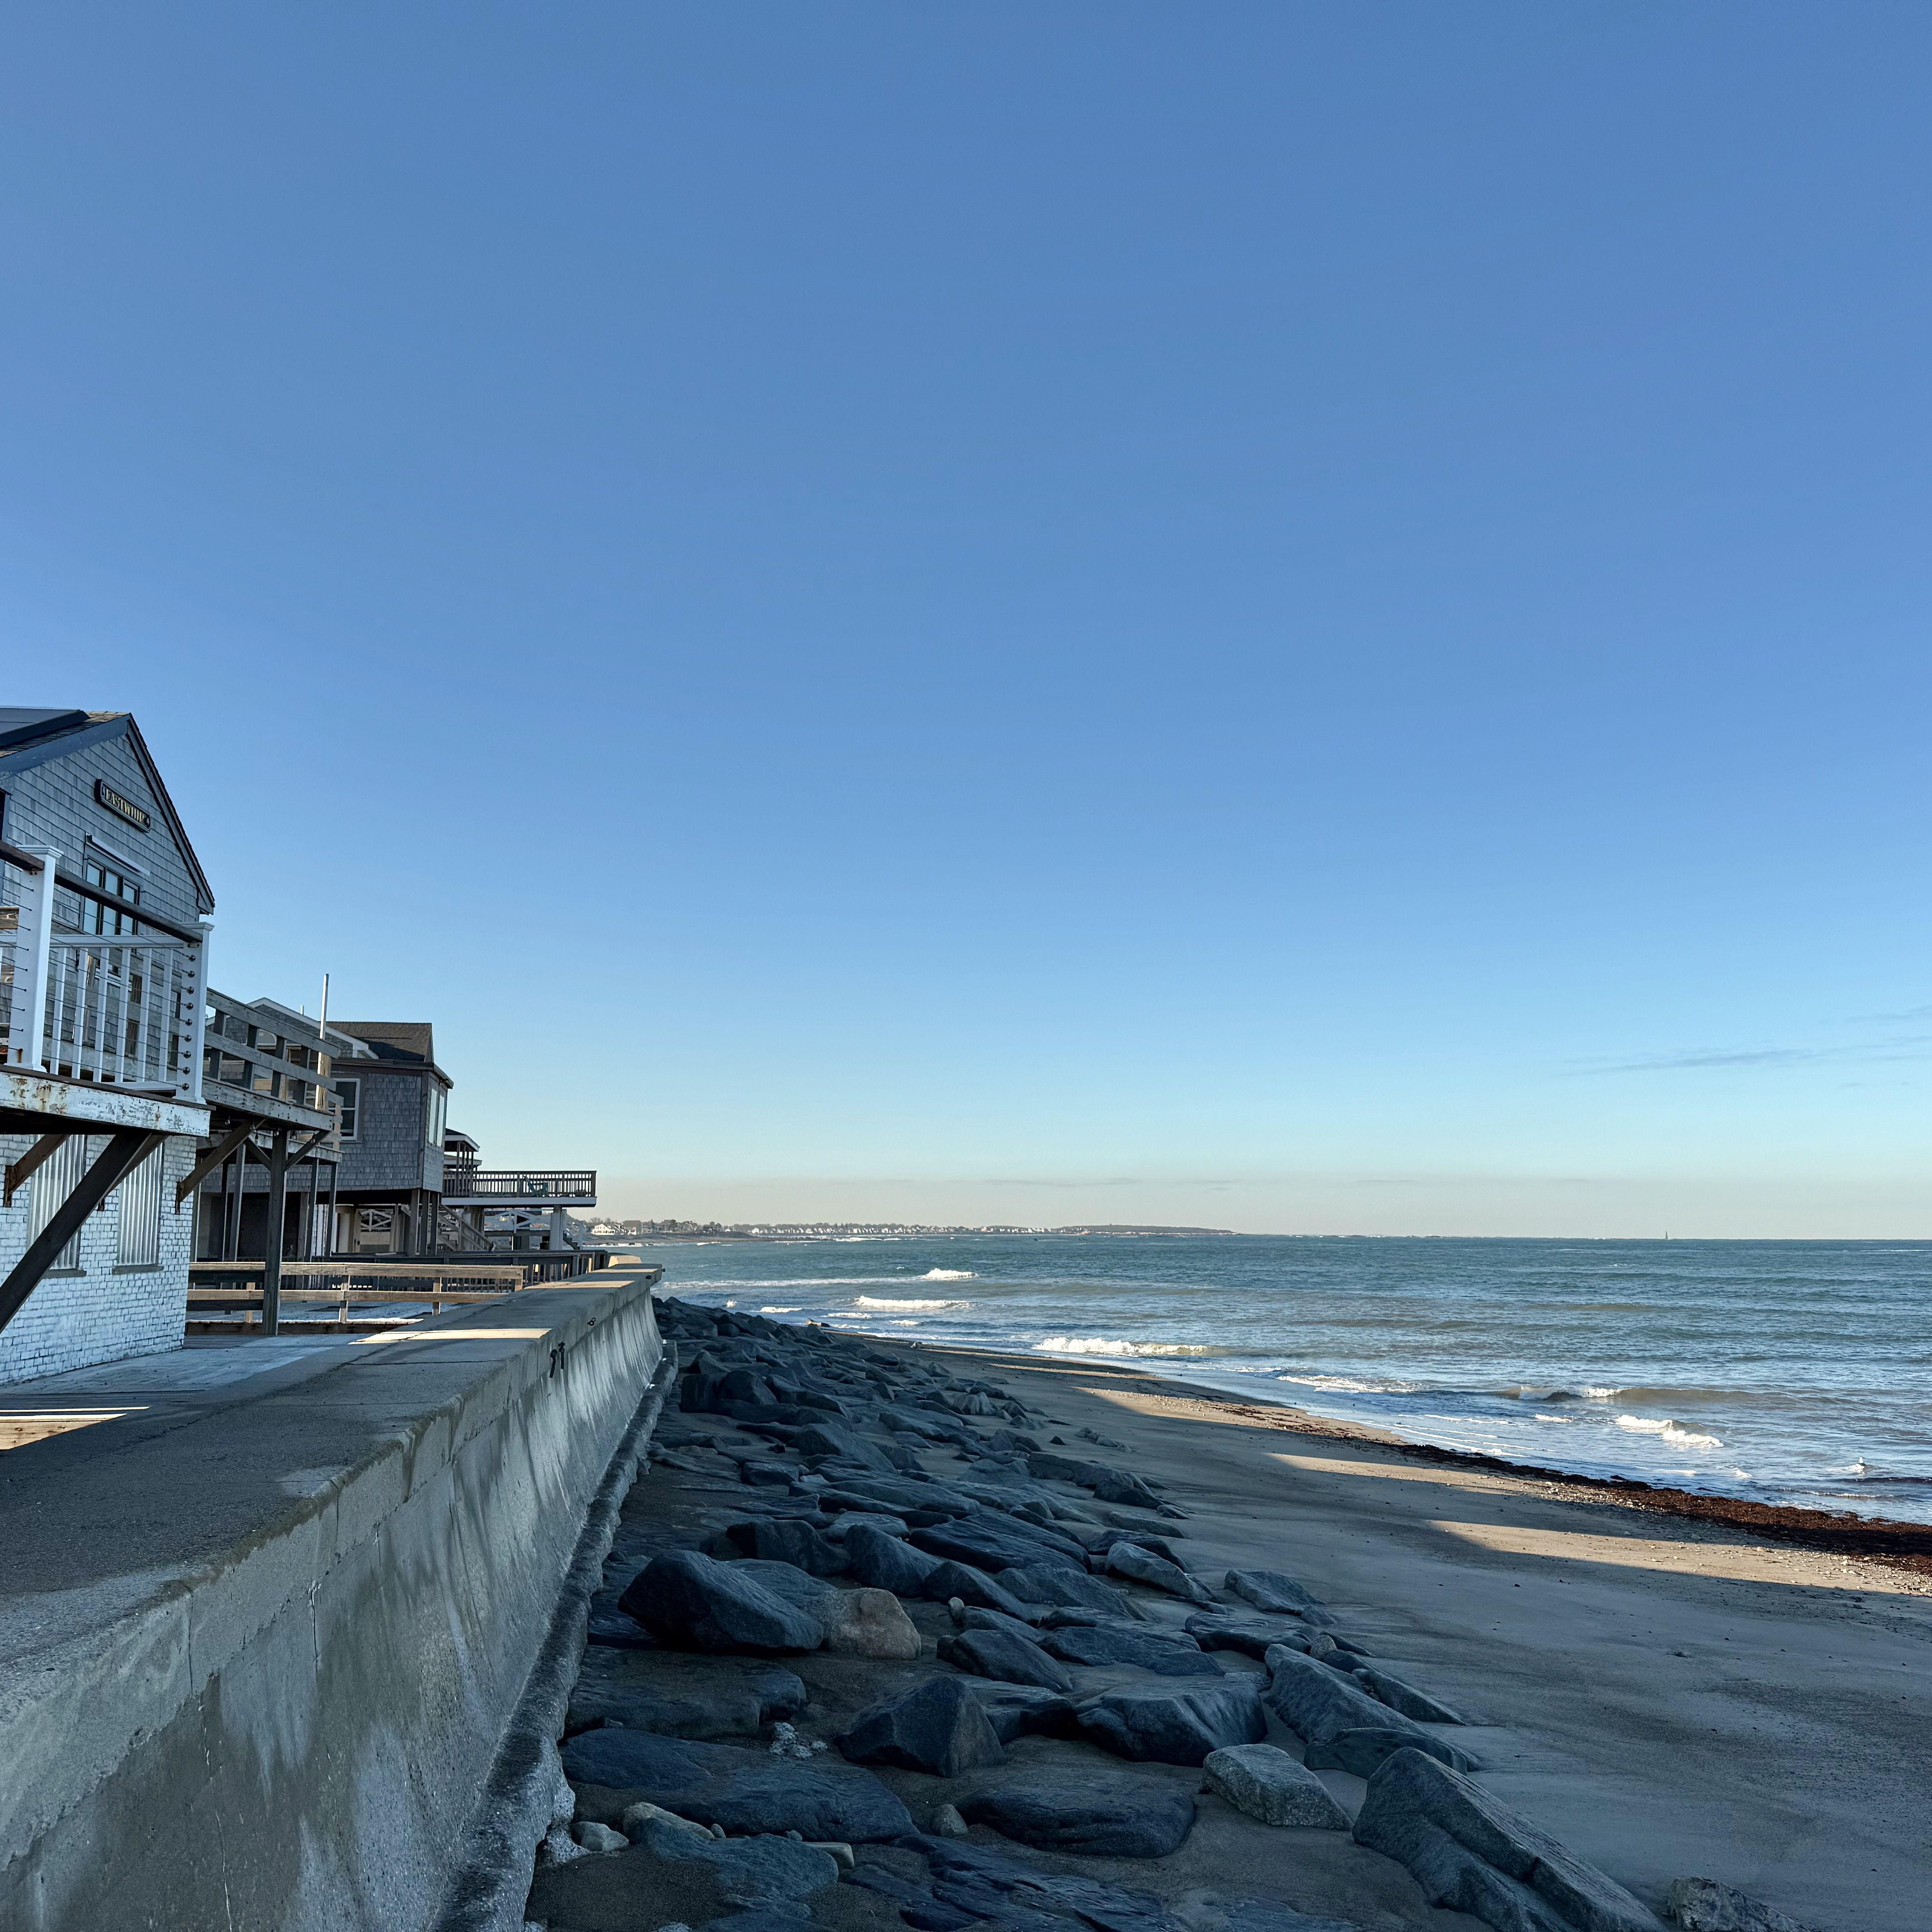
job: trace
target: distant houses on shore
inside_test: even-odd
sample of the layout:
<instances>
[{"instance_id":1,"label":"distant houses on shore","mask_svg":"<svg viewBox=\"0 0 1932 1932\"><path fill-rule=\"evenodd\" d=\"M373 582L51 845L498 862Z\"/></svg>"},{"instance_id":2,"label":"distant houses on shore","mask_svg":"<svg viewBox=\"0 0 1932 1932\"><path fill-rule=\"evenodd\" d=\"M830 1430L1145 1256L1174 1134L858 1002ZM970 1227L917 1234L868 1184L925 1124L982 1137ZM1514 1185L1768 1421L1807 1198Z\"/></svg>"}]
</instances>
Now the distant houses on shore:
<instances>
[{"instance_id":1,"label":"distant houses on shore","mask_svg":"<svg viewBox=\"0 0 1932 1932\"><path fill-rule=\"evenodd\" d=\"M476 1142L448 1126L452 1077L436 1063L429 1022L326 1022L273 1000L235 999L209 982L214 894L149 750L128 713L0 708L0 1384L180 1346L193 1268L254 1271L266 1284L290 1263L388 1262L573 1245L583 1230L570 1211L596 1206L596 1175L590 1171L484 1171Z\"/></svg>"},{"instance_id":2,"label":"distant houses on shore","mask_svg":"<svg viewBox=\"0 0 1932 1932\"><path fill-rule=\"evenodd\" d=\"M1232 1235L1236 1231L1202 1227L1125 1224L1098 1224L1046 1228L1021 1225L983 1224L924 1225L893 1222L772 1222L730 1224L669 1219L662 1220L599 1220L590 1229L596 1238L658 1238L770 1239L942 1237L972 1235L1135 1237Z\"/></svg>"}]
</instances>

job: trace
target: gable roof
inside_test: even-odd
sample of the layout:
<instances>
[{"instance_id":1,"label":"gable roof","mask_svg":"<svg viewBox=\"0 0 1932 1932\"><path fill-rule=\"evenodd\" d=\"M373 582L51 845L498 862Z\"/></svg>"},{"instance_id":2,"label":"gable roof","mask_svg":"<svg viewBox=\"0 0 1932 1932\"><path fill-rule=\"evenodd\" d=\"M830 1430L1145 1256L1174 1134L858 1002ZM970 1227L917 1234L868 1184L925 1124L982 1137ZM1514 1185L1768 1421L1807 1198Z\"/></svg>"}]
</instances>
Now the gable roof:
<instances>
[{"instance_id":1,"label":"gable roof","mask_svg":"<svg viewBox=\"0 0 1932 1932\"><path fill-rule=\"evenodd\" d=\"M13 706L0 706L0 749L70 730L88 723L89 714L77 710L39 710Z\"/></svg>"},{"instance_id":2,"label":"gable roof","mask_svg":"<svg viewBox=\"0 0 1932 1932\"><path fill-rule=\"evenodd\" d=\"M201 911L214 910L212 890L152 755L131 714L0 707L0 779L7 771L32 768L117 736L126 737L160 815L190 874Z\"/></svg>"},{"instance_id":3,"label":"gable roof","mask_svg":"<svg viewBox=\"0 0 1932 1932\"><path fill-rule=\"evenodd\" d=\"M332 1033L340 1031L365 1043L377 1059L398 1066L426 1066L448 1086L453 1087L453 1080L434 1060L432 1024L427 1022L345 1022L331 1019L328 1029Z\"/></svg>"}]
</instances>

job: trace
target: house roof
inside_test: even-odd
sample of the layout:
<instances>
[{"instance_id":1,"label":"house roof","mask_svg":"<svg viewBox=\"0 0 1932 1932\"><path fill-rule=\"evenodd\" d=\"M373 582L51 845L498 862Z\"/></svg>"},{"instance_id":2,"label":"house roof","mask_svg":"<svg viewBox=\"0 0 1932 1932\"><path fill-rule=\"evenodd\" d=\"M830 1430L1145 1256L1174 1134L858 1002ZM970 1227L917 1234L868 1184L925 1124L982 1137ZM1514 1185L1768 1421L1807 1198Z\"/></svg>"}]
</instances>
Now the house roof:
<instances>
[{"instance_id":1,"label":"house roof","mask_svg":"<svg viewBox=\"0 0 1932 1932\"><path fill-rule=\"evenodd\" d=\"M213 910L214 902L208 881L136 723L130 713L0 707L0 779L7 770L30 768L112 737L126 736L161 816L193 878L199 908L203 914Z\"/></svg>"},{"instance_id":2,"label":"house roof","mask_svg":"<svg viewBox=\"0 0 1932 1932\"><path fill-rule=\"evenodd\" d=\"M426 1066L448 1088L455 1084L449 1075L434 1061L432 1024L428 1022L340 1022L331 1018L329 1033L340 1032L362 1042L377 1060L398 1068Z\"/></svg>"},{"instance_id":3,"label":"house roof","mask_svg":"<svg viewBox=\"0 0 1932 1932\"><path fill-rule=\"evenodd\" d=\"M430 1022L352 1022L332 1020L330 1025L362 1040L371 1048L379 1058L418 1064L434 1062L433 1028Z\"/></svg>"},{"instance_id":4,"label":"house roof","mask_svg":"<svg viewBox=\"0 0 1932 1932\"><path fill-rule=\"evenodd\" d=\"M0 749L64 733L82 727L89 722L88 714L82 711L37 709L0 706Z\"/></svg>"}]
</instances>

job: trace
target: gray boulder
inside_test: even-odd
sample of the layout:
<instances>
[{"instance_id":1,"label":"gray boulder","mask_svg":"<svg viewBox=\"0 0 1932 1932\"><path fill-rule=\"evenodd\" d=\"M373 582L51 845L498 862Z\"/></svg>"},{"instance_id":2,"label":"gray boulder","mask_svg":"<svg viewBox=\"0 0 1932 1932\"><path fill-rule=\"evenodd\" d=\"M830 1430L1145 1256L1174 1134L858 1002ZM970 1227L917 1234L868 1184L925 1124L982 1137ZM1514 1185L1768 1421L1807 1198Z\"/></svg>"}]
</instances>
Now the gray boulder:
<instances>
[{"instance_id":1,"label":"gray boulder","mask_svg":"<svg viewBox=\"0 0 1932 1932\"><path fill-rule=\"evenodd\" d=\"M1118 1756L1138 1760L1198 1766L1217 1749L1262 1740L1268 1728L1258 1688L1252 1680L1229 1679L1215 1687L1171 1692L1113 1692L1079 1708L1078 1722L1082 1736Z\"/></svg>"},{"instance_id":2,"label":"gray boulder","mask_svg":"<svg viewBox=\"0 0 1932 1932\"><path fill-rule=\"evenodd\" d=\"M907 1540L914 1546L940 1558L950 1558L995 1574L1010 1564L1037 1563L1055 1556L1084 1573L1084 1552L1069 1540L1019 1524L1018 1520L985 1512L910 1531Z\"/></svg>"},{"instance_id":3,"label":"gray boulder","mask_svg":"<svg viewBox=\"0 0 1932 1932\"><path fill-rule=\"evenodd\" d=\"M1191 1639L1148 1630L1108 1626L1072 1627L1052 1631L1041 1639L1042 1647L1063 1661L1088 1667L1126 1664L1165 1676L1220 1678L1223 1674L1220 1666Z\"/></svg>"},{"instance_id":4,"label":"gray boulder","mask_svg":"<svg viewBox=\"0 0 1932 1932\"><path fill-rule=\"evenodd\" d=\"M753 1907L778 1906L798 1902L838 1880L838 1865L830 1853L778 1834L717 1840L660 1821L644 1826L639 1838L658 1858L708 1868L725 1902Z\"/></svg>"},{"instance_id":5,"label":"gray boulder","mask_svg":"<svg viewBox=\"0 0 1932 1932\"><path fill-rule=\"evenodd\" d=\"M619 1606L666 1646L705 1652L778 1655L817 1650L825 1640L825 1626L816 1616L764 1588L740 1564L721 1563L692 1551L672 1551L655 1557L632 1581L620 1598Z\"/></svg>"},{"instance_id":6,"label":"gray boulder","mask_svg":"<svg viewBox=\"0 0 1932 1932\"><path fill-rule=\"evenodd\" d=\"M1318 1600L1294 1580L1280 1573L1256 1570L1232 1570L1226 1574L1226 1588L1265 1612L1294 1616L1319 1626L1331 1625L1334 1621Z\"/></svg>"},{"instance_id":7,"label":"gray boulder","mask_svg":"<svg viewBox=\"0 0 1932 1932\"><path fill-rule=\"evenodd\" d=\"M638 1729L693 1738L755 1732L763 1723L793 1717L806 1703L806 1688L796 1674L772 1661L666 1649L639 1634L640 1648L587 1648L570 1702L565 1731L571 1736L610 1720Z\"/></svg>"},{"instance_id":8,"label":"gray boulder","mask_svg":"<svg viewBox=\"0 0 1932 1932\"><path fill-rule=\"evenodd\" d=\"M826 1457L844 1459L882 1472L890 1472L894 1466L883 1449L847 1428L828 1422L801 1426L791 1433L791 1446L797 1454L809 1461Z\"/></svg>"},{"instance_id":9,"label":"gray boulder","mask_svg":"<svg viewBox=\"0 0 1932 1932\"><path fill-rule=\"evenodd\" d=\"M1166 1537L1145 1528L1130 1528L1114 1534L1111 1541L1124 1540L1134 1543L1172 1563L1178 1568L1185 1569L1186 1566Z\"/></svg>"},{"instance_id":10,"label":"gray boulder","mask_svg":"<svg viewBox=\"0 0 1932 1932\"><path fill-rule=\"evenodd\" d=\"M1024 1733L1074 1738L1078 1736L1077 1713L1069 1698L1043 1687L1011 1684L970 1676L954 1680L962 1683L978 1702L1002 1744Z\"/></svg>"},{"instance_id":11,"label":"gray boulder","mask_svg":"<svg viewBox=\"0 0 1932 1932\"><path fill-rule=\"evenodd\" d=\"M1352 1667L1356 1683L1402 1716L1424 1724L1462 1724L1466 1721L1457 1712L1388 1672L1356 1662ZM1333 1654L1334 1661L1340 1661L1347 1654L1339 1652Z\"/></svg>"},{"instance_id":12,"label":"gray boulder","mask_svg":"<svg viewBox=\"0 0 1932 1932\"><path fill-rule=\"evenodd\" d=\"M890 1590L898 1595L917 1597L922 1594L924 1582L940 1564L924 1552L908 1548L903 1542L868 1522L855 1524L846 1534L842 1544L848 1564L848 1574L864 1585Z\"/></svg>"},{"instance_id":13,"label":"gray boulder","mask_svg":"<svg viewBox=\"0 0 1932 1932\"><path fill-rule=\"evenodd\" d=\"M1816 1932L1816 1928L1716 1881L1702 1877L1681 1877L1672 1880L1665 1892L1664 1915L1686 1932Z\"/></svg>"},{"instance_id":14,"label":"gray boulder","mask_svg":"<svg viewBox=\"0 0 1932 1932\"><path fill-rule=\"evenodd\" d=\"M834 1742L848 1760L861 1764L885 1764L951 1778L967 1770L1005 1762L1001 1743L982 1706L959 1677L934 1676L908 1694L865 1712Z\"/></svg>"},{"instance_id":15,"label":"gray boulder","mask_svg":"<svg viewBox=\"0 0 1932 1932\"><path fill-rule=\"evenodd\" d=\"M1266 1696L1269 1706L1307 1745L1306 1760L1312 1768L1329 1768L1332 1759L1324 1748L1344 1732L1368 1730L1402 1734L1408 1742L1438 1757L1451 1749L1360 1688L1351 1677L1287 1648L1276 1646L1268 1655L1270 1676ZM1464 1768L1474 1768L1459 1752Z\"/></svg>"},{"instance_id":16,"label":"gray boulder","mask_svg":"<svg viewBox=\"0 0 1932 1932\"><path fill-rule=\"evenodd\" d=\"M873 1587L843 1588L786 1564L747 1558L737 1565L775 1595L783 1596L818 1618L823 1628L822 1648L832 1654L909 1660L921 1654L918 1633L893 1593Z\"/></svg>"},{"instance_id":17,"label":"gray boulder","mask_svg":"<svg viewBox=\"0 0 1932 1932\"><path fill-rule=\"evenodd\" d=\"M1037 1607L1022 1603L984 1573L969 1565L947 1559L938 1563L922 1582L919 1594L929 1600L946 1602L956 1598L967 1605L999 1611L1021 1622L1031 1623L1038 1616Z\"/></svg>"},{"instance_id":18,"label":"gray boulder","mask_svg":"<svg viewBox=\"0 0 1932 1932\"><path fill-rule=\"evenodd\" d=\"M1042 1480L1059 1480L1090 1489L1102 1473L1102 1466L1082 1459L1058 1455L1048 1450L1029 1454L1026 1464L1031 1475Z\"/></svg>"},{"instance_id":19,"label":"gray boulder","mask_svg":"<svg viewBox=\"0 0 1932 1932\"><path fill-rule=\"evenodd\" d=\"M1216 1749L1204 1760L1204 1788L1216 1793L1236 1808L1268 1825L1347 1831L1351 1821L1318 1777L1283 1750L1262 1742Z\"/></svg>"},{"instance_id":20,"label":"gray boulder","mask_svg":"<svg viewBox=\"0 0 1932 1932\"><path fill-rule=\"evenodd\" d=\"M964 1608L956 1619L961 1628L970 1630L1000 1630L1024 1642L1039 1644L1041 1641L1034 1628L1026 1623L995 1610L970 1606Z\"/></svg>"},{"instance_id":21,"label":"gray boulder","mask_svg":"<svg viewBox=\"0 0 1932 1932\"><path fill-rule=\"evenodd\" d=\"M843 1574L849 1566L846 1555L809 1524L796 1519L764 1517L732 1523L722 1533L723 1549L717 1552L727 1559L748 1558L789 1564L818 1577L827 1577Z\"/></svg>"},{"instance_id":22,"label":"gray boulder","mask_svg":"<svg viewBox=\"0 0 1932 1932\"><path fill-rule=\"evenodd\" d=\"M1430 1903L1468 1913L1505 1932L1660 1932L1659 1921L1628 1892L1462 1774L1420 1751L1406 1749L1388 1759L1371 1778L1354 1831L1357 1841L1404 1864L1417 1879Z\"/></svg>"},{"instance_id":23,"label":"gray boulder","mask_svg":"<svg viewBox=\"0 0 1932 1932\"><path fill-rule=\"evenodd\" d=\"M1104 1561L1108 1570L1201 1605L1212 1606L1215 1600L1204 1586L1186 1571L1132 1543L1115 1542L1107 1552Z\"/></svg>"},{"instance_id":24,"label":"gray boulder","mask_svg":"<svg viewBox=\"0 0 1932 1932\"><path fill-rule=\"evenodd\" d=\"M887 1842L913 1828L903 1804L870 1772L842 1764L775 1759L767 1752L667 1738L626 1730L605 1729L572 1738L561 1749L564 1770L573 1783L606 1786L700 1822L742 1834L798 1831L804 1840Z\"/></svg>"},{"instance_id":25,"label":"gray boulder","mask_svg":"<svg viewBox=\"0 0 1932 1932\"><path fill-rule=\"evenodd\" d=\"M869 1527L893 1539L904 1536L910 1526L902 1517L876 1511L852 1512L836 1514L824 1534L829 1542L842 1544L855 1529Z\"/></svg>"},{"instance_id":26,"label":"gray boulder","mask_svg":"<svg viewBox=\"0 0 1932 1932\"><path fill-rule=\"evenodd\" d=\"M940 1640L937 1648L940 1659L967 1674L1007 1683L1034 1685L1064 1694L1072 1690L1073 1680L1064 1667L1037 1646L1022 1640L1004 1630L968 1630Z\"/></svg>"},{"instance_id":27,"label":"gray boulder","mask_svg":"<svg viewBox=\"0 0 1932 1932\"><path fill-rule=\"evenodd\" d=\"M1000 1586L1015 1597L1030 1604L1049 1606L1078 1606L1121 1617L1138 1617L1141 1613L1126 1592L1094 1576L1057 1563L1035 1562L1010 1565L1000 1572Z\"/></svg>"},{"instance_id":28,"label":"gray boulder","mask_svg":"<svg viewBox=\"0 0 1932 1932\"><path fill-rule=\"evenodd\" d=\"M1196 1810L1192 1795L1161 1780L1058 1766L1010 1776L958 1802L959 1810L970 1822L986 1825L1017 1841L1052 1851L1112 1857L1160 1858L1176 1851L1192 1829Z\"/></svg>"},{"instance_id":29,"label":"gray boulder","mask_svg":"<svg viewBox=\"0 0 1932 1932\"><path fill-rule=\"evenodd\" d=\"M1311 1639L1307 1628L1285 1618L1216 1611L1199 1613L1188 1618L1184 1628L1206 1651L1232 1649L1258 1659L1264 1658L1269 1648L1278 1642L1294 1649L1306 1650Z\"/></svg>"},{"instance_id":30,"label":"gray boulder","mask_svg":"<svg viewBox=\"0 0 1932 1932\"><path fill-rule=\"evenodd\" d=\"M1091 1485L1094 1494L1101 1502L1154 1509L1161 1508L1161 1498L1141 1478L1128 1472L1100 1466L1096 1478Z\"/></svg>"}]
</instances>

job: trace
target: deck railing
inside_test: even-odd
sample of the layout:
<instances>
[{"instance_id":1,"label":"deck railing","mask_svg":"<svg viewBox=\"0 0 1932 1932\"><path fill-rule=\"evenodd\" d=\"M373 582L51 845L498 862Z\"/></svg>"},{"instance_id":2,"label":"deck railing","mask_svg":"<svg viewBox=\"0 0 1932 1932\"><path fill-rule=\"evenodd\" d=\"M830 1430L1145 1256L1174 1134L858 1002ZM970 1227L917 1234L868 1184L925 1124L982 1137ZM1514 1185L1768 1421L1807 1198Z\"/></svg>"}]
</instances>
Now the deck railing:
<instances>
[{"instance_id":1,"label":"deck railing","mask_svg":"<svg viewBox=\"0 0 1932 1932\"><path fill-rule=\"evenodd\" d=\"M596 1172L531 1172L483 1171L458 1163L446 1163L442 1193L445 1199L466 1198L504 1202L594 1199L596 1190Z\"/></svg>"},{"instance_id":2,"label":"deck railing","mask_svg":"<svg viewBox=\"0 0 1932 1932\"><path fill-rule=\"evenodd\" d=\"M199 948L175 940L117 940L57 935L48 949L38 1028L33 1024L32 961L15 934L0 933L0 1047L6 1066L108 1084L186 1091L194 1086L196 1018L202 1000ZM30 1051L37 1030L38 1052Z\"/></svg>"},{"instance_id":3,"label":"deck railing","mask_svg":"<svg viewBox=\"0 0 1932 1932\"><path fill-rule=\"evenodd\" d=\"M0 907L0 1062L8 1068L106 1084L165 1089L198 1097L206 994L206 945L150 931L136 938L52 931L50 918L57 853L29 848L43 868L24 876L20 906Z\"/></svg>"}]
</instances>

